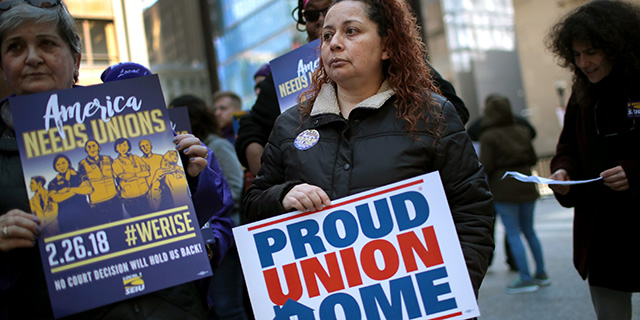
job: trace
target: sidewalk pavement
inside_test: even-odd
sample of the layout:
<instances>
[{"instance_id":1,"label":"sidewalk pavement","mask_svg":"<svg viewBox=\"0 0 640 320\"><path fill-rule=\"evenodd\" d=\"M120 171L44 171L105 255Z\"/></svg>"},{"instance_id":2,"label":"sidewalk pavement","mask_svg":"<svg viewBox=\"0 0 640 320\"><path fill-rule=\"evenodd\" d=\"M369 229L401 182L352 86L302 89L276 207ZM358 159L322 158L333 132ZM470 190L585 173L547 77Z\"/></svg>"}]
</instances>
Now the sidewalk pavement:
<instances>
[{"instance_id":1,"label":"sidewalk pavement","mask_svg":"<svg viewBox=\"0 0 640 320\"><path fill-rule=\"evenodd\" d=\"M503 289L512 281L518 277L517 272L510 272L505 262L504 245L504 229L500 220L496 220L496 230L495 234L496 248L493 261L481 287L479 294L480 320L549 320L596 319L591 302L587 282L582 280L572 265L572 229L573 209L564 208L559 205L553 196L546 196L537 201L535 219L535 228L543 247L543 251L547 272L552 282L551 286L540 288L537 292L514 294L506 294ZM633 294L633 319L640 319L640 294ZM534 262L524 238L528 253L528 260L531 271L534 272Z\"/></svg>"}]
</instances>

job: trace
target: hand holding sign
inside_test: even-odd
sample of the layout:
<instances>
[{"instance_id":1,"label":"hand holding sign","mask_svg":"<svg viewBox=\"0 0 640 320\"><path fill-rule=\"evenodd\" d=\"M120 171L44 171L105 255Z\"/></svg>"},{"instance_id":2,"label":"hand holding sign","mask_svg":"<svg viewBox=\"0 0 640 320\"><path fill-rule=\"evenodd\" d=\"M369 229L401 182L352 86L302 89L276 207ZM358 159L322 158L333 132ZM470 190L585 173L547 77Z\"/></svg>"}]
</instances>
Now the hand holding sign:
<instances>
[{"instance_id":1,"label":"hand holding sign","mask_svg":"<svg viewBox=\"0 0 640 320\"><path fill-rule=\"evenodd\" d=\"M319 187L303 183L295 186L286 194L282 202L283 206L286 210L290 210L294 209L305 212L308 211L314 211L321 210L325 207L330 206L331 202L326 192Z\"/></svg>"}]
</instances>

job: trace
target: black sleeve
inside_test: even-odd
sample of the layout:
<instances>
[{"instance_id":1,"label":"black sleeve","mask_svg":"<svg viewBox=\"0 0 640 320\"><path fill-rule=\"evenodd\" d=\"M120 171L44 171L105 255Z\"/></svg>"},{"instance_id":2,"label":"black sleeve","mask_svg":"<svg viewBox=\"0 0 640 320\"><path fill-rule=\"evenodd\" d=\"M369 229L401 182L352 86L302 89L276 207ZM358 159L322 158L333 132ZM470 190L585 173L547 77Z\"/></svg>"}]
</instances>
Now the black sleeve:
<instances>
[{"instance_id":1,"label":"black sleeve","mask_svg":"<svg viewBox=\"0 0 640 320\"><path fill-rule=\"evenodd\" d=\"M443 79L441 75L432 67L431 68L433 75L433 80L435 85L440 88L442 95L450 101L453 105L459 116L462 121L463 125L467 123L469 119L469 112L461 98L457 96L455 89L451 83Z\"/></svg>"},{"instance_id":2,"label":"black sleeve","mask_svg":"<svg viewBox=\"0 0 640 320\"><path fill-rule=\"evenodd\" d=\"M243 166L248 167L245 151L247 147L250 143L256 142L264 146L267 142L276 118L280 115L280 110L275 85L271 74L260 83L260 92L254 105L248 115L240 119L238 132L235 144L235 147L238 158Z\"/></svg>"},{"instance_id":3,"label":"black sleeve","mask_svg":"<svg viewBox=\"0 0 640 320\"><path fill-rule=\"evenodd\" d=\"M479 117L471 123L467 129L467 132L472 141L479 141L480 134L482 133L481 122L483 117Z\"/></svg>"}]
</instances>

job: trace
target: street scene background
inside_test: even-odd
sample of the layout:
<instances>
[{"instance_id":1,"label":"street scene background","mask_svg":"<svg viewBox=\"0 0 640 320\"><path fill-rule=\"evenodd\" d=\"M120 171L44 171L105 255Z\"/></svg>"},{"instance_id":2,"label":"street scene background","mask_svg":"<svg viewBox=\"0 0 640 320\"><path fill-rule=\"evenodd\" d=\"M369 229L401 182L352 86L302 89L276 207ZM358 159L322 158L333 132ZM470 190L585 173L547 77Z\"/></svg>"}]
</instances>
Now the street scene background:
<instances>
[{"instance_id":1,"label":"street scene background","mask_svg":"<svg viewBox=\"0 0 640 320\"><path fill-rule=\"evenodd\" d=\"M505 287L518 276L517 272L510 271L505 261L504 244L504 228L499 218L496 222L495 236L496 248L493 261L480 289L479 298L479 304L482 320L546 320L569 319L596 319L595 313L592 306L587 282L582 280L572 264L572 231L573 209L561 207L553 196L544 196L537 201L535 211L535 228L542 245L547 270L552 284L530 293L508 294L504 292ZM640 295L634 294L633 299L633 319L640 319ZM533 258L529 251L528 262L533 269Z\"/></svg>"}]
</instances>

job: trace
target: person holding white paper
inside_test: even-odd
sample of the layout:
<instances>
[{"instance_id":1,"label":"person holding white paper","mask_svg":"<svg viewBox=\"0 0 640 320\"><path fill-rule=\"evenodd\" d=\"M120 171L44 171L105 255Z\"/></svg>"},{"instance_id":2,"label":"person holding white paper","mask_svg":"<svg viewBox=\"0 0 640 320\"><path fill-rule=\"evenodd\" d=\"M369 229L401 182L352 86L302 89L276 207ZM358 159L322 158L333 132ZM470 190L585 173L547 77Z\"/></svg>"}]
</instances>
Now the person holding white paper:
<instances>
[{"instance_id":1,"label":"person holding white paper","mask_svg":"<svg viewBox=\"0 0 640 320\"><path fill-rule=\"evenodd\" d=\"M430 172L439 171L441 176L467 266L476 295L488 266L488 260L492 251L493 199L471 142L453 105L438 94L439 90L433 85L430 70L425 61L426 49L407 4L401 0L378 1L337 1L328 11L321 34L321 63L312 76L312 90L305 95L309 99L283 113L277 120L262 157L262 167L244 199L245 215L249 220L256 221L294 210L315 211L330 205L332 199L336 199Z\"/></svg>"},{"instance_id":2,"label":"person holding white paper","mask_svg":"<svg viewBox=\"0 0 640 320\"><path fill-rule=\"evenodd\" d=\"M551 180L585 180L599 177L603 180L577 185L550 185L560 205L574 208L574 264L582 278L588 281L593 303L598 319L631 319L631 294L640 291L640 280L637 276L637 260L631 249L638 244L637 229L640 224L637 201L640 197L640 149L636 146L640 138L640 32L640 6L624 1L592 1L572 11L553 27L548 37L548 46L563 66L572 71L574 80L571 96L567 104L563 127L551 165Z\"/></svg>"}]
</instances>

